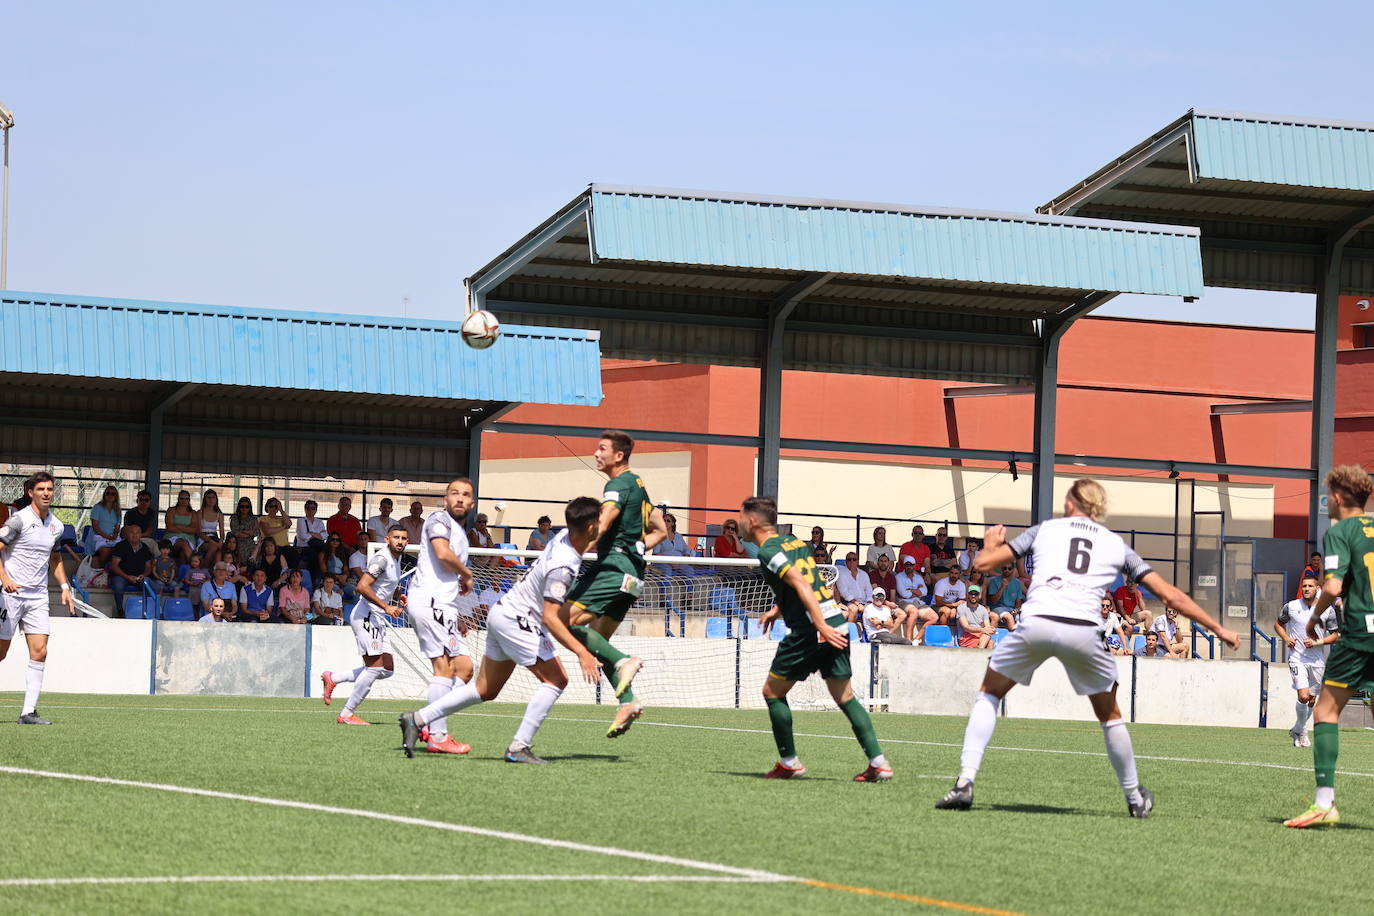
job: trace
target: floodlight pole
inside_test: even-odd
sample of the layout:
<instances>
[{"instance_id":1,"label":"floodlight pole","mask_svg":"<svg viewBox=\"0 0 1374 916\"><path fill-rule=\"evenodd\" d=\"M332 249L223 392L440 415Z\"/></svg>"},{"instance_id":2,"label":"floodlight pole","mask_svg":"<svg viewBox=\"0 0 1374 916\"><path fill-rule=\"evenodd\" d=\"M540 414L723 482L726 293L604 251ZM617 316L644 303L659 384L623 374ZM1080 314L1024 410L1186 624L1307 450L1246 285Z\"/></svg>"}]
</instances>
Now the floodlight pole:
<instances>
[{"instance_id":1,"label":"floodlight pole","mask_svg":"<svg viewBox=\"0 0 1374 916\"><path fill-rule=\"evenodd\" d=\"M0 290L7 289L8 229L9 169L10 149L10 130L14 124L13 113L5 106L0 103L0 128L3 132L3 189L0 193Z\"/></svg>"}]
</instances>

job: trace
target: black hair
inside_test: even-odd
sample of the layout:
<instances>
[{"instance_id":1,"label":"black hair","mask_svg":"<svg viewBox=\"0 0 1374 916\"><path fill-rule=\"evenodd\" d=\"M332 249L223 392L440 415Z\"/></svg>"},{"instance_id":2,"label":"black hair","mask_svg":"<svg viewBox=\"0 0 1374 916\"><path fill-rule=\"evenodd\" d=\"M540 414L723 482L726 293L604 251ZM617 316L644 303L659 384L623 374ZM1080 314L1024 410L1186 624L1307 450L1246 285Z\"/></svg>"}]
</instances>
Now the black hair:
<instances>
[{"instance_id":1,"label":"black hair","mask_svg":"<svg viewBox=\"0 0 1374 916\"><path fill-rule=\"evenodd\" d=\"M552 524L552 521L550 517L546 515L538 517L536 524L542 524L546 522Z\"/></svg>"},{"instance_id":2,"label":"black hair","mask_svg":"<svg viewBox=\"0 0 1374 916\"><path fill-rule=\"evenodd\" d=\"M52 474L46 471L37 471L24 481L24 489L26 496L31 496L38 483L50 482L55 484L55 479Z\"/></svg>"},{"instance_id":3,"label":"black hair","mask_svg":"<svg viewBox=\"0 0 1374 916\"><path fill-rule=\"evenodd\" d=\"M777 523L777 505L775 500L770 497L756 495L748 498L742 504L743 511L758 518L770 527L775 527Z\"/></svg>"},{"instance_id":4,"label":"black hair","mask_svg":"<svg viewBox=\"0 0 1374 916\"><path fill-rule=\"evenodd\" d=\"M592 497L583 496L574 498L565 505L565 522L570 532L580 531L598 518L600 510L600 503Z\"/></svg>"},{"instance_id":5,"label":"black hair","mask_svg":"<svg viewBox=\"0 0 1374 916\"><path fill-rule=\"evenodd\" d=\"M625 462L629 460L634 450L635 442L625 431L617 429L605 429L598 438L611 442L613 451L623 453Z\"/></svg>"},{"instance_id":6,"label":"black hair","mask_svg":"<svg viewBox=\"0 0 1374 916\"><path fill-rule=\"evenodd\" d=\"M398 523L391 525L387 530L388 534L392 532L400 531L409 535L408 529L404 526Z\"/></svg>"}]
</instances>

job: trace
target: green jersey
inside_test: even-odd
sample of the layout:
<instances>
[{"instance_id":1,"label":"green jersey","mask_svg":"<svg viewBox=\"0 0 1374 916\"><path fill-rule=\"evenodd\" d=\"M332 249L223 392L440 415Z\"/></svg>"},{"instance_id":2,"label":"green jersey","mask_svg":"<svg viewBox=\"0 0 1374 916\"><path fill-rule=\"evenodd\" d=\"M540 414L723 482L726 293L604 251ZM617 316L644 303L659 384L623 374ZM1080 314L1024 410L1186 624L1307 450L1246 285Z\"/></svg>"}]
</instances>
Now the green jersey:
<instances>
[{"instance_id":1,"label":"green jersey","mask_svg":"<svg viewBox=\"0 0 1374 916\"><path fill-rule=\"evenodd\" d=\"M1322 540L1326 578L1340 578L1342 582L1342 615L1341 642L1349 644L1353 648L1374 649L1374 519L1366 514L1338 521L1328 530Z\"/></svg>"},{"instance_id":2,"label":"green jersey","mask_svg":"<svg viewBox=\"0 0 1374 916\"><path fill-rule=\"evenodd\" d=\"M785 624L792 631L814 631L814 626L806 605L793 587L783 579L790 568L797 568L809 585L825 616L829 618L841 612L833 602L833 593L821 578L809 546L795 537L776 534L766 540L758 552L758 560L763 570L763 576L773 593Z\"/></svg>"},{"instance_id":3,"label":"green jersey","mask_svg":"<svg viewBox=\"0 0 1374 916\"><path fill-rule=\"evenodd\" d=\"M602 505L610 504L617 506L621 512L606 531L601 532L597 546L597 559L604 559L613 552L626 554L641 564L645 563L642 541L652 513L653 507L643 481L631 471L627 469L607 482L602 499Z\"/></svg>"}]
</instances>

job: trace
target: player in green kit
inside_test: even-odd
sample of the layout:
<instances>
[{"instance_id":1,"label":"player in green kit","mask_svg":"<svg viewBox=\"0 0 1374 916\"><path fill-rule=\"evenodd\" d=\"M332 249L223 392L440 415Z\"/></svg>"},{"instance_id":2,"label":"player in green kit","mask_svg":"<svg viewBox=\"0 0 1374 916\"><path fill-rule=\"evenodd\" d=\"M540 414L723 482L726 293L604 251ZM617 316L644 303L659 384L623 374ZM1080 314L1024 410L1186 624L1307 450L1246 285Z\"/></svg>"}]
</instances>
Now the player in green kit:
<instances>
[{"instance_id":1,"label":"player in green kit","mask_svg":"<svg viewBox=\"0 0 1374 916\"><path fill-rule=\"evenodd\" d=\"M573 634L600 663L621 704L606 737L614 738L625 733L644 710L631 689L631 683L643 664L637 656L626 656L608 642L642 591L646 566L645 554L667 535L661 512L652 505L643 481L628 468L635 441L622 430L605 430L599 439L594 458L598 470L608 475L600 510L596 560L581 575L562 608L563 618Z\"/></svg>"},{"instance_id":2,"label":"player in green kit","mask_svg":"<svg viewBox=\"0 0 1374 916\"><path fill-rule=\"evenodd\" d=\"M1341 601L1339 638L1333 645L1327 660L1322 689L1314 710L1313 746L1317 788L1314 803L1305 813L1284 822L1286 827L1301 828L1339 824L1340 816L1334 804L1334 786L1339 745L1339 722L1341 711L1356 691L1374 689L1374 519L1364 511L1374 483L1360 466L1348 465L1334 468L1326 477L1332 526L1322 538L1325 580L1308 625L1308 638L1317 639L1315 625L1338 597Z\"/></svg>"},{"instance_id":3,"label":"player in green kit","mask_svg":"<svg viewBox=\"0 0 1374 916\"><path fill-rule=\"evenodd\" d=\"M890 780L893 774L876 738L869 713L853 695L847 636L838 628L844 625L843 611L834 601L832 591L821 579L809 545L794 537L777 533L777 503L769 497L753 496L743 502L739 523L744 538L758 547L758 558L765 579L776 598L776 604L761 620L765 633L780 615L790 632L779 645L763 691L780 760L764 778L789 779L804 775L806 771L796 754L791 710L786 698L794 684L817 672L823 677L834 700L846 716L870 763L853 781L874 782Z\"/></svg>"}]
</instances>

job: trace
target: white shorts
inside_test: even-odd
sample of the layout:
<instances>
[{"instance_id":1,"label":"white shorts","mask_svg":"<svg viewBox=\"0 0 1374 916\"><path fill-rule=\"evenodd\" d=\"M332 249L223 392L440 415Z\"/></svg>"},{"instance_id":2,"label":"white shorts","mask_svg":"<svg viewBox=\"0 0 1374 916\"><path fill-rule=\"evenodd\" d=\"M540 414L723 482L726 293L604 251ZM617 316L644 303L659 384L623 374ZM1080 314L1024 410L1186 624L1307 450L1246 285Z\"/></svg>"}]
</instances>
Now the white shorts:
<instances>
[{"instance_id":1,"label":"white shorts","mask_svg":"<svg viewBox=\"0 0 1374 916\"><path fill-rule=\"evenodd\" d=\"M1056 658L1063 664L1073 688L1077 694L1085 696L1109 692L1118 681L1118 673L1114 658L1104 644L1102 630L1097 626L1068 624L1038 616L1029 616L996 647L989 658L989 668L1020 684L1030 684L1034 673L1043 662L1052 657Z\"/></svg>"},{"instance_id":2,"label":"white shorts","mask_svg":"<svg viewBox=\"0 0 1374 916\"><path fill-rule=\"evenodd\" d=\"M529 667L557 656L553 642L546 632L541 620L532 619L527 615L503 609L499 607L489 615L485 656L496 661L513 661L522 666Z\"/></svg>"},{"instance_id":3,"label":"white shorts","mask_svg":"<svg viewBox=\"0 0 1374 916\"><path fill-rule=\"evenodd\" d=\"M21 627L26 634L50 634L50 622L49 597L45 590L42 596L5 593L0 592L0 641L10 641L14 638L17 628Z\"/></svg>"},{"instance_id":4,"label":"white shorts","mask_svg":"<svg viewBox=\"0 0 1374 916\"><path fill-rule=\"evenodd\" d=\"M422 653L425 657L433 659L442 656L471 656L459 627L460 612L457 607L436 605L433 599L412 589L407 598L407 612L418 639Z\"/></svg>"},{"instance_id":5,"label":"white shorts","mask_svg":"<svg viewBox=\"0 0 1374 916\"><path fill-rule=\"evenodd\" d=\"M1303 664L1291 659L1288 663L1294 691L1306 689L1315 694L1319 693L1322 685L1325 667L1325 662Z\"/></svg>"},{"instance_id":6,"label":"white shorts","mask_svg":"<svg viewBox=\"0 0 1374 916\"><path fill-rule=\"evenodd\" d=\"M355 613L349 622L356 639L359 654L363 656L375 656L390 652L389 630L392 626L370 607L363 605L367 613Z\"/></svg>"}]
</instances>

